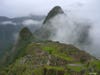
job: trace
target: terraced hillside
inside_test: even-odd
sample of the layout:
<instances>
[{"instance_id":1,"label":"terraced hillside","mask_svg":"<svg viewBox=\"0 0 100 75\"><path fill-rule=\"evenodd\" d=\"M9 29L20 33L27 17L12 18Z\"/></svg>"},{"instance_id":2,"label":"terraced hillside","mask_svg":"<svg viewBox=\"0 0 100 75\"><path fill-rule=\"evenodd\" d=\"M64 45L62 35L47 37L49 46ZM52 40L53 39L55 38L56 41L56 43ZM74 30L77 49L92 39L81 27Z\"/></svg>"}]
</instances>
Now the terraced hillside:
<instances>
[{"instance_id":1,"label":"terraced hillside","mask_svg":"<svg viewBox=\"0 0 100 75\"><path fill-rule=\"evenodd\" d=\"M90 75L88 74L93 73L99 75L100 73L100 61L96 59L87 53L83 51L82 51L75 47L71 45L68 45L57 42L49 41L44 41L42 42L31 42L26 48L25 50L24 48L22 55L23 53L22 57L20 54L20 57L14 62L6 68L0 73L3 75Z\"/></svg>"}]
</instances>

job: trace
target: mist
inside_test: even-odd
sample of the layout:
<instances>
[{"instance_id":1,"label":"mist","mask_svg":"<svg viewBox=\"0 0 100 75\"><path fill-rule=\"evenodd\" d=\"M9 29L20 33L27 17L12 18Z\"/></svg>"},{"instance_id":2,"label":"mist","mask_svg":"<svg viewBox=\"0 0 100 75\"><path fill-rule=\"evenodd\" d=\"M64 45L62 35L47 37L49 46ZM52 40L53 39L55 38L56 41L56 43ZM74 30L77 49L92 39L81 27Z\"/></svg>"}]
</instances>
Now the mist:
<instances>
[{"instance_id":1,"label":"mist","mask_svg":"<svg viewBox=\"0 0 100 75\"><path fill-rule=\"evenodd\" d=\"M97 28L95 24L91 22L92 21L88 19L84 19L84 18L79 16L78 14L77 17L72 14L68 13L66 14L61 14L54 17L49 20L45 25L46 29L50 30L51 33L49 39L54 41L58 41L62 43L71 44L81 49L82 50L84 50L89 53L98 58L100 57L100 52L99 47L100 49L99 45L100 46L99 38L95 36L99 35L99 29L97 32Z\"/></svg>"},{"instance_id":2,"label":"mist","mask_svg":"<svg viewBox=\"0 0 100 75\"><path fill-rule=\"evenodd\" d=\"M90 53L97 57L100 57L100 44L99 40L100 36L100 8L99 10L100 4L100 0L56 0L58 1L52 0L0 0L0 15L3 16L13 17L24 16L31 14L40 15L47 15L47 14L53 7L57 5L61 6L66 13L67 14L59 15L58 15L50 20L48 24L47 22L48 27L45 27L50 30L52 34L50 35L49 39L56 41L60 41L60 42L68 44L72 44L83 50L85 50ZM27 27L31 28L31 31L34 30L38 23L38 21L28 20L29 21L24 21L23 24L25 26L29 26ZM3 24L9 23L12 24L17 25L12 22L3 22ZM42 24L42 23L40 24L39 22L39 28ZM14 35L15 37L17 36L15 35Z\"/></svg>"}]
</instances>

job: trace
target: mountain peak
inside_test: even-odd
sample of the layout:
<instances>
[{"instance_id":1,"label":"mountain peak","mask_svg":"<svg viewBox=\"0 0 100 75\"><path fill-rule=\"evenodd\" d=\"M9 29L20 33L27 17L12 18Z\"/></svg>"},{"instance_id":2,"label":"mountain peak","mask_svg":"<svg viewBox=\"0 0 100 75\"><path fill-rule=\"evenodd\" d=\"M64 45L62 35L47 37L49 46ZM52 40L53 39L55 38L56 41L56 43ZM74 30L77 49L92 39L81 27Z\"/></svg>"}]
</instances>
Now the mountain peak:
<instances>
[{"instance_id":1,"label":"mountain peak","mask_svg":"<svg viewBox=\"0 0 100 75\"><path fill-rule=\"evenodd\" d=\"M25 27L20 31L19 35L21 40L22 39L26 39L25 40L32 36L32 34L30 30L26 27Z\"/></svg>"},{"instance_id":2,"label":"mountain peak","mask_svg":"<svg viewBox=\"0 0 100 75\"><path fill-rule=\"evenodd\" d=\"M51 9L44 21L43 24L47 23L46 22L46 21L55 16L58 14L63 14L64 12L60 6L56 6L52 9Z\"/></svg>"},{"instance_id":3,"label":"mountain peak","mask_svg":"<svg viewBox=\"0 0 100 75\"><path fill-rule=\"evenodd\" d=\"M54 11L60 13L64 13L61 7L59 6L55 6L51 11L51 12Z\"/></svg>"}]
</instances>

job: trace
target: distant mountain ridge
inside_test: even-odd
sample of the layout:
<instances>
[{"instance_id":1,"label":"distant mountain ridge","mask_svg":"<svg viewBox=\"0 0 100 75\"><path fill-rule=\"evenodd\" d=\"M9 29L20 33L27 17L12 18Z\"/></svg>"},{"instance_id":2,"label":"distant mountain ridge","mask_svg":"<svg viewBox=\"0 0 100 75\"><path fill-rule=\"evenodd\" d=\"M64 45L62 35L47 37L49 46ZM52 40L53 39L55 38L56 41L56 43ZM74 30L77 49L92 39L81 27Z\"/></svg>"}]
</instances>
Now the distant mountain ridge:
<instances>
[{"instance_id":1,"label":"distant mountain ridge","mask_svg":"<svg viewBox=\"0 0 100 75\"><path fill-rule=\"evenodd\" d=\"M28 16L18 17L11 18L3 16L0 16L0 22L7 21L17 22L15 23L20 22L21 22L25 20L31 19L36 20L41 20L46 16L41 16L32 15Z\"/></svg>"},{"instance_id":2,"label":"distant mountain ridge","mask_svg":"<svg viewBox=\"0 0 100 75\"><path fill-rule=\"evenodd\" d=\"M11 19L9 18L4 16L0 16L0 22L5 21L9 21Z\"/></svg>"},{"instance_id":3,"label":"distant mountain ridge","mask_svg":"<svg viewBox=\"0 0 100 75\"><path fill-rule=\"evenodd\" d=\"M41 16L31 15L29 16L19 17L11 18L3 16L0 16L0 58L2 58L2 56L8 49L9 48L13 45L20 30L24 27L26 26L22 23L25 21L29 20L33 20L33 24L34 23L34 20L39 21L40 21L46 16ZM27 27L29 27L32 31L36 31L34 30L38 28L38 25L33 26L35 25L34 24L30 25L27 25Z\"/></svg>"}]
</instances>

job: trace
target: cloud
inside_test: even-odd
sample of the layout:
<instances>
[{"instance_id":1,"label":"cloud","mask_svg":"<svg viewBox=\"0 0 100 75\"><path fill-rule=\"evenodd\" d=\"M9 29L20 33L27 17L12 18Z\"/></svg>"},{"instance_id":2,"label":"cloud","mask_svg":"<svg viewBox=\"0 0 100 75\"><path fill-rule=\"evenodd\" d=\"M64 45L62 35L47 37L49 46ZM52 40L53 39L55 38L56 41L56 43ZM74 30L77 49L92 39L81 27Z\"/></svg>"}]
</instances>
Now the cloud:
<instances>
[{"instance_id":1,"label":"cloud","mask_svg":"<svg viewBox=\"0 0 100 75\"><path fill-rule=\"evenodd\" d=\"M10 25L8 24L15 25L17 24L11 21L4 21L0 23L4 25Z\"/></svg>"},{"instance_id":2,"label":"cloud","mask_svg":"<svg viewBox=\"0 0 100 75\"><path fill-rule=\"evenodd\" d=\"M0 8L1 14L0 15L12 16L10 17L15 16L22 16L27 15L31 13L40 15L41 14L42 15L47 14L50 9L57 5L61 6L63 9L77 8L73 6L69 6L71 5L80 4L78 3L83 4L85 4L89 2L89 0L79 1L81 0L56 0L58 1L54 0L0 0L1 6L0 4Z\"/></svg>"},{"instance_id":3,"label":"cloud","mask_svg":"<svg viewBox=\"0 0 100 75\"><path fill-rule=\"evenodd\" d=\"M24 23L21 23L25 26L34 25L38 26L36 25L40 24L40 22L36 20L29 19L22 22Z\"/></svg>"},{"instance_id":4,"label":"cloud","mask_svg":"<svg viewBox=\"0 0 100 75\"><path fill-rule=\"evenodd\" d=\"M25 16L31 13L33 14L42 15L46 15L49 11L52 8L57 5L61 6L67 14L69 10L70 11L72 11L69 13L72 13L70 18L75 20L80 21L80 19L73 18L73 13L75 17L78 16L82 17L83 18L87 20L85 21L91 20L93 25L92 24L92 28L91 28L89 33L90 33L89 35L91 36L93 43L93 47L91 47L92 50L95 54L95 56L97 52L98 54L96 55L100 55L100 50L99 52L100 47L98 46L100 46L100 42L98 41L100 37L100 28L99 30L100 26L100 0L0 0L0 15L3 16L15 17L16 16ZM62 24L62 26L59 26L61 25L57 23L57 20L53 22L56 23L61 29L62 27L62 30L58 28L57 33L56 35L59 36L59 32L61 36L58 38L56 39L62 39L61 41L67 37L65 37L66 35L60 33L65 33L67 32L68 34L66 34L71 36L67 38L74 37L69 34L70 32L66 28L66 30L63 29L67 26L63 23L66 23L66 19L65 18L64 22L60 19L59 23L60 21ZM26 25L31 24L34 22L32 21L28 20L30 21L26 21ZM73 23L68 22L69 26L69 27L73 26L72 29L74 29ZM77 38L75 36L74 39L71 40L72 41ZM35 21L34 23L36 24L37 22ZM70 42L70 40L67 40L68 41ZM52 36L51 38L53 38L55 40ZM63 18L62 16L61 18ZM76 33L75 34L76 36Z\"/></svg>"},{"instance_id":5,"label":"cloud","mask_svg":"<svg viewBox=\"0 0 100 75\"><path fill-rule=\"evenodd\" d=\"M81 49L82 50L84 50L97 57L97 58L100 57L100 41L98 41L100 37L100 30L97 25L96 26L94 22L93 24L90 20L82 18L82 17L79 16L81 15L73 16L76 14L72 15L72 12L70 15L70 11L69 14L68 12L66 16L65 14L55 16L55 17L49 20L50 21L46 23L45 27L48 31L49 29L51 33L49 39L54 40L52 41L57 41L68 44L72 44L77 47Z\"/></svg>"}]
</instances>

